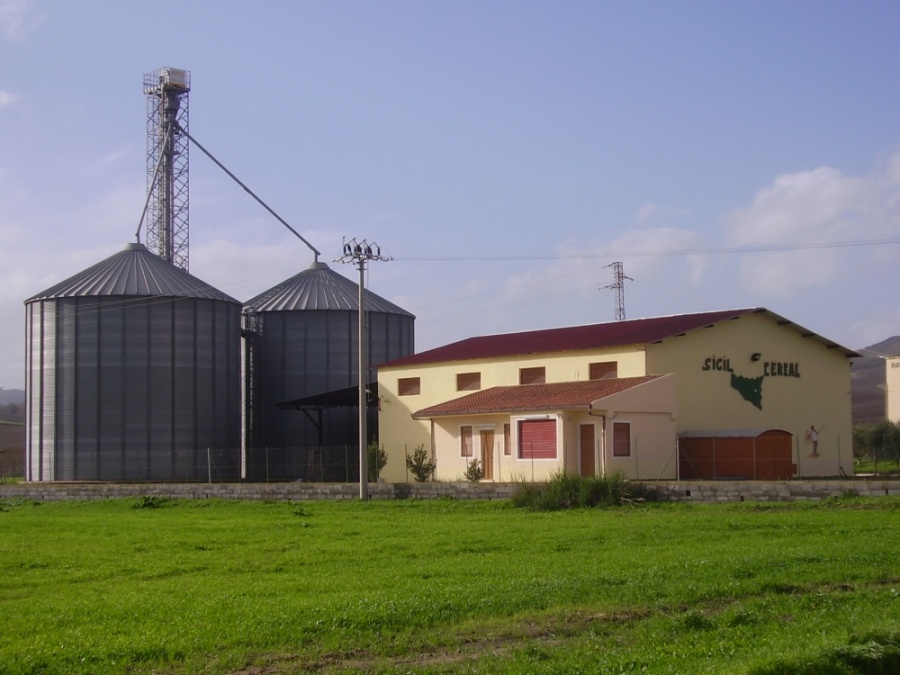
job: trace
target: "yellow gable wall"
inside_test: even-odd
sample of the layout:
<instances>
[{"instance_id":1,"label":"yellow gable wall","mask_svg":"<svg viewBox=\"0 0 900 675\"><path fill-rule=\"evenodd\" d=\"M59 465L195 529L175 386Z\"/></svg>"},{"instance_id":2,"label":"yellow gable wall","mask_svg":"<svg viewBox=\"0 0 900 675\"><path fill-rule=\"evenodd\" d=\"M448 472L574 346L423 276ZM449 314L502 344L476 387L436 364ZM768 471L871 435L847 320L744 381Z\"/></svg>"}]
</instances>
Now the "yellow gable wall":
<instances>
[{"instance_id":1,"label":"yellow gable wall","mask_svg":"<svg viewBox=\"0 0 900 675\"><path fill-rule=\"evenodd\" d=\"M519 368L545 367L546 383L588 380L590 363L616 361L618 365L617 377L631 377L645 375L643 344L635 347L593 351L549 354L501 359L494 361L479 360L394 368L386 367L379 368L378 375L380 404L379 419L379 441L388 455L388 463L381 475L387 482L404 482L407 478L405 459L419 445L432 449L430 421L412 419L412 414L419 410L472 393L456 390L458 374L477 372L481 373L481 389L519 384ZM408 377L420 377L420 395L398 396L398 380Z\"/></svg>"},{"instance_id":2,"label":"yellow gable wall","mask_svg":"<svg viewBox=\"0 0 900 675\"><path fill-rule=\"evenodd\" d=\"M886 416L887 420L900 424L900 357L890 357L885 360L886 401Z\"/></svg>"},{"instance_id":3,"label":"yellow gable wall","mask_svg":"<svg viewBox=\"0 0 900 675\"><path fill-rule=\"evenodd\" d=\"M599 474L621 473L631 479L676 479L676 376L669 375L608 397L597 403L593 419L602 414L601 427L606 426L605 443L600 449ZM630 422L632 430L632 447L630 457L617 457L613 455L613 422ZM601 436L599 428L597 438Z\"/></svg>"},{"instance_id":4,"label":"yellow gable wall","mask_svg":"<svg viewBox=\"0 0 900 675\"><path fill-rule=\"evenodd\" d=\"M831 349L814 338L804 337L790 326L781 326L764 314L752 314L647 346L647 373L676 373L678 393L678 431L778 428L795 435L795 461L799 461L799 475L804 476L835 476L843 469L848 475L852 473L852 427L850 397L850 361L838 348ZM760 408L744 398L731 382L733 377L760 378L758 401ZM819 429L819 458L809 457L813 449L804 439L810 424ZM757 362L750 360L753 353L761 354Z\"/></svg>"}]
</instances>

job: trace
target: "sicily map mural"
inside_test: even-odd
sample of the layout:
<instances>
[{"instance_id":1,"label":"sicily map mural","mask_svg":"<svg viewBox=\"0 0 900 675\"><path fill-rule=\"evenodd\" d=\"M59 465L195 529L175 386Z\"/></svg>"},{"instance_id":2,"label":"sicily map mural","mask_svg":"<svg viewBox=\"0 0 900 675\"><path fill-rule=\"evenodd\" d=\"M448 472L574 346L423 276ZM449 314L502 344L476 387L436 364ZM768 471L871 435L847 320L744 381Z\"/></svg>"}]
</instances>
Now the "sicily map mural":
<instances>
[{"instance_id":1,"label":"sicily map mural","mask_svg":"<svg viewBox=\"0 0 900 675\"><path fill-rule=\"evenodd\" d=\"M795 362L775 362L771 361L763 362L763 374L756 377L749 377L741 375L735 373L731 366L729 357L721 357L711 356L704 360L702 370L726 372L730 375L730 386L739 393L744 400L762 411L763 381L769 377L791 377L800 378L799 364ZM754 353L751 357L751 361L759 361L760 353Z\"/></svg>"}]
</instances>

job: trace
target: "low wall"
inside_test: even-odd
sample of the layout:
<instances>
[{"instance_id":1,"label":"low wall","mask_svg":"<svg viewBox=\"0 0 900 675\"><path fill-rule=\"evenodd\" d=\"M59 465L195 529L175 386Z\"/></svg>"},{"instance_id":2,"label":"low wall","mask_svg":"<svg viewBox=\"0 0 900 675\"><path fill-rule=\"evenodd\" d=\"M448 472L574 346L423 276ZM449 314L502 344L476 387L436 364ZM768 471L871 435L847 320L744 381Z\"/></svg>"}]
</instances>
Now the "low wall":
<instances>
[{"instance_id":1,"label":"low wall","mask_svg":"<svg viewBox=\"0 0 900 675\"><path fill-rule=\"evenodd\" d=\"M763 502L817 500L848 495L869 497L888 496L900 496L900 480L860 479L844 479L838 480L758 481L689 481L653 483L657 490L661 501L696 502L733 502L750 501Z\"/></svg>"},{"instance_id":2,"label":"low wall","mask_svg":"<svg viewBox=\"0 0 900 675\"><path fill-rule=\"evenodd\" d=\"M20 498L37 501L86 500L138 497L150 495L178 499L224 499L278 501L350 500L359 499L359 485L350 483L156 483L32 482L30 483L0 484L0 499ZM369 496L371 500L425 499L448 497L459 499L508 499L515 488L514 484L472 483L455 483L369 484Z\"/></svg>"},{"instance_id":3,"label":"low wall","mask_svg":"<svg viewBox=\"0 0 900 675\"><path fill-rule=\"evenodd\" d=\"M359 484L332 483L100 483L32 482L28 483L0 484L0 499L23 499L36 501L97 500L116 498L136 498L148 495L180 499L224 499L281 501L358 500ZM758 481L662 481L644 483L657 489L660 501L685 502L797 501L804 500L818 500L850 494L861 496L900 496L900 480L860 479L814 481L810 480L770 482ZM372 500L453 498L458 499L509 499L518 485L511 483L435 483L369 484L369 495Z\"/></svg>"}]
</instances>

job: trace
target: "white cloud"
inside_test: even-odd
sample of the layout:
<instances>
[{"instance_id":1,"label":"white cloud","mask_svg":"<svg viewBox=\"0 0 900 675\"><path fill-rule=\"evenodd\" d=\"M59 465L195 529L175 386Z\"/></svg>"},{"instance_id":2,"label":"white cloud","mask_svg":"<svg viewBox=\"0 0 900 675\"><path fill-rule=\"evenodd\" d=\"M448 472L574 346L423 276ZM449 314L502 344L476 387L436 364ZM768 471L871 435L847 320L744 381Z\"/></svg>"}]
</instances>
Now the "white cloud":
<instances>
[{"instance_id":1,"label":"white cloud","mask_svg":"<svg viewBox=\"0 0 900 675\"><path fill-rule=\"evenodd\" d=\"M759 191L751 204L725 217L725 242L734 247L782 247L786 250L745 255L740 264L743 286L749 292L782 297L793 295L801 288L824 285L849 272L845 267L850 256L839 254L840 248L814 248L819 245L856 243L898 236L900 232L900 155L894 155L882 166L864 177L848 176L833 168L823 167L777 177L773 184ZM867 247L866 260L875 260L896 255L883 247Z\"/></svg>"},{"instance_id":2,"label":"white cloud","mask_svg":"<svg viewBox=\"0 0 900 675\"><path fill-rule=\"evenodd\" d=\"M44 20L46 15L38 10L35 2L31 0L0 0L0 37L9 41L19 41L24 39L28 33Z\"/></svg>"},{"instance_id":3,"label":"white cloud","mask_svg":"<svg viewBox=\"0 0 900 675\"><path fill-rule=\"evenodd\" d=\"M688 209L680 207L666 206L648 202L641 205L635 214L635 221L639 224L644 224L653 221L675 217L683 216L690 212Z\"/></svg>"},{"instance_id":4,"label":"white cloud","mask_svg":"<svg viewBox=\"0 0 900 675\"><path fill-rule=\"evenodd\" d=\"M3 90L0 90L0 109L12 106L13 105L20 100L21 96L17 94Z\"/></svg>"},{"instance_id":5,"label":"white cloud","mask_svg":"<svg viewBox=\"0 0 900 675\"><path fill-rule=\"evenodd\" d=\"M840 271L840 258L834 250L800 250L788 252L768 252L744 256L740 263L741 277L744 287L749 287L752 292L775 298L784 298L795 297L805 288L823 285L834 279Z\"/></svg>"},{"instance_id":6,"label":"white cloud","mask_svg":"<svg viewBox=\"0 0 900 675\"><path fill-rule=\"evenodd\" d=\"M692 284L698 283L708 264L707 257L690 251L697 251L703 248L700 235L695 231L677 228L652 228L627 231L608 244L606 255L616 259L625 259L626 274L650 282L670 277L673 273L673 263L677 265L679 261L686 264L688 278ZM670 252L679 252L671 256Z\"/></svg>"}]
</instances>

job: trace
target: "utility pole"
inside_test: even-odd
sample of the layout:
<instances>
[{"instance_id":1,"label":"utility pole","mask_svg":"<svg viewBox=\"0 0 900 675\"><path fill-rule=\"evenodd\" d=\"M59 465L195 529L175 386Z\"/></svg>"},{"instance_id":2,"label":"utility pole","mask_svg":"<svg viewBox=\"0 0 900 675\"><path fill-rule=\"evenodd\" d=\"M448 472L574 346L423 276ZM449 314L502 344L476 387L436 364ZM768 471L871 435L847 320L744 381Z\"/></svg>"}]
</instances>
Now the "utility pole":
<instances>
[{"instance_id":1,"label":"utility pole","mask_svg":"<svg viewBox=\"0 0 900 675\"><path fill-rule=\"evenodd\" d=\"M348 241L343 239L343 254L335 262L356 264L359 271L358 330L358 368L359 408L359 428L360 500L368 501L367 420L367 407L368 366L367 349L368 335L365 318L365 271L367 261L389 261L393 259L389 256L382 256L379 245L362 240L358 242L355 238Z\"/></svg>"},{"instance_id":2,"label":"utility pole","mask_svg":"<svg viewBox=\"0 0 900 675\"><path fill-rule=\"evenodd\" d=\"M615 320L620 321L625 320L624 293L624 280L634 281L623 273L623 262L614 262L609 265L605 266L604 269L612 267L614 274L614 283L603 287L601 290L613 289L616 293L616 305Z\"/></svg>"}]
</instances>

